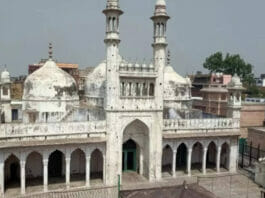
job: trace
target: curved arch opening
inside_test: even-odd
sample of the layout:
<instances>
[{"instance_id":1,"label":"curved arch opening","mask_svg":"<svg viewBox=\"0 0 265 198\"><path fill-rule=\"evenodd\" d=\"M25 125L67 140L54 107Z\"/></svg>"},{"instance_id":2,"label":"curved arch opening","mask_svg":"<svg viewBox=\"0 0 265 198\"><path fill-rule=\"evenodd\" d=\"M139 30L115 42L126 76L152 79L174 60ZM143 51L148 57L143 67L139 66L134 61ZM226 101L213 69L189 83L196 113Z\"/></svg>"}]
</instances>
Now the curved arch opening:
<instances>
[{"instance_id":1,"label":"curved arch opening","mask_svg":"<svg viewBox=\"0 0 265 198\"><path fill-rule=\"evenodd\" d=\"M202 171L202 165L203 151L203 147L201 143L200 142L196 142L193 146L192 153L191 164L191 168L192 170L195 174Z\"/></svg>"},{"instance_id":2,"label":"curved arch opening","mask_svg":"<svg viewBox=\"0 0 265 198\"><path fill-rule=\"evenodd\" d=\"M144 176L148 178L149 176L149 131L148 127L141 121L139 120L135 120L129 124L125 129L123 133L122 157L122 159L121 165L123 172L128 172L128 171L136 173Z\"/></svg>"},{"instance_id":3,"label":"curved arch opening","mask_svg":"<svg viewBox=\"0 0 265 198\"><path fill-rule=\"evenodd\" d=\"M5 175L4 173L5 179L5 190L7 194L10 188L11 191L14 188L19 188L20 186L20 162L18 158L13 154L11 154L5 161L4 169Z\"/></svg>"},{"instance_id":4,"label":"curved arch opening","mask_svg":"<svg viewBox=\"0 0 265 198\"><path fill-rule=\"evenodd\" d=\"M216 144L213 142L211 142L208 146L206 161L206 168L210 170L211 172L211 170L215 170L216 168L217 151Z\"/></svg>"},{"instance_id":5,"label":"curved arch opening","mask_svg":"<svg viewBox=\"0 0 265 198\"><path fill-rule=\"evenodd\" d=\"M79 149L77 149L71 153L70 170L70 178L71 184L72 186L76 186L85 185L85 176L86 172L85 168L86 164L86 159L84 151L78 148Z\"/></svg>"},{"instance_id":6,"label":"curved arch opening","mask_svg":"<svg viewBox=\"0 0 265 198\"><path fill-rule=\"evenodd\" d=\"M167 145L163 148L162 159L162 176L165 177L170 176L172 173L172 166L173 156L173 152L170 146L168 145Z\"/></svg>"},{"instance_id":7,"label":"curved arch opening","mask_svg":"<svg viewBox=\"0 0 265 198\"><path fill-rule=\"evenodd\" d=\"M48 168L48 178L49 184L59 184L64 183L65 185L65 158L64 154L60 151L56 150L57 151L52 152L49 157ZM57 187L53 185L55 189Z\"/></svg>"},{"instance_id":8,"label":"curved arch opening","mask_svg":"<svg viewBox=\"0 0 265 198\"><path fill-rule=\"evenodd\" d=\"M229 169L229 164L230 150L229 145L226 143L224 143L221 148L220 164L221 172L222 170L224 171L228 171Z\"/></svg>"},{"instance_id":9,"label":"curved arch opening","mask_svg":"<svg viewBox=\"0 0 265 198\"><path fill-rule=\"evenodd\" d=\"M183 143L179 145L177 150L176 157L176 169L177 173L184 174L185 174L187 165L187 146Z\"/></svg>"},{"instance_id":10,"label":"curved arch opening","mask_svg":"<svg viewBox=\"0 0 265 198\"><path fill-rule=\"evenodd\" d=\"M102 152L98 149L96 149L92 152L91 156L90 167L90 173L91 185L94 185L99 183L103 183L103 156Z\"/></svg>"},{"instance_id":11,"label":"curved arch opening","mask_svg":"<svg viewBox=\"0 0 265 198\"><path fill-rule=\"evenodd\" d=\"M35 189L31 187L37 186L41 186L43 183L43 170L42 155L39 153L35 151L33 152L32 152L27 156L25 169L26 173L26 187L30 188L30 192L33 192L34 190Z\"/></svg>"}]
</instances>

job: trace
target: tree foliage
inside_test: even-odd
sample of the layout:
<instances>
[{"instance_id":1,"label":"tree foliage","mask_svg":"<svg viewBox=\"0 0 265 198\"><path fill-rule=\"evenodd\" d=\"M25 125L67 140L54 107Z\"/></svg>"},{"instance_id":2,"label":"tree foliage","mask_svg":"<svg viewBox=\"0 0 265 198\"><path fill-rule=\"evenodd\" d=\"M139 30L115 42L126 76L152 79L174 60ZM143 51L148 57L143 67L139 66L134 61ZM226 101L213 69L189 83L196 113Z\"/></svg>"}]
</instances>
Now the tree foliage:
<instances>
[{"instance_id":1,"label":"tree foliage","mask_svg":"<svg viewBox=\"0 0 265 198\"><path fill-rule=\"evenodd\" d=\"M229 74L233 75L236 74L242 79L243 83L247 86L253 85L255 82L254 77L254 73L253 75L252 70L253 66L250 64L244 61L240 56L241 55L235 54L235 55L227 53L225 57L223 56L222 52L218 52L206 58L206 59L203 65L204 67L205 68L212 72L221 72L225 74Z\"/></svg>"}]
</instances>

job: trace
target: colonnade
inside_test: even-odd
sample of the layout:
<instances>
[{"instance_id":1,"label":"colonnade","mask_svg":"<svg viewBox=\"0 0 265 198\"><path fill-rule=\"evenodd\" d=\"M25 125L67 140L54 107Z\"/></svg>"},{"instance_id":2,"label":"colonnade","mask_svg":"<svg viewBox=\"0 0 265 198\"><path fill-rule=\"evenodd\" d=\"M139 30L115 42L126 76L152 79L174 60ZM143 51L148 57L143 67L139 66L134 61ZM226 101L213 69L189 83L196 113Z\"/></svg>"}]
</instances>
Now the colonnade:
<instances>
[{"instance_id":1,"label":"colonnade","mask_svg":"<svg viewBox=\"0 0 265 198\"><path fill-rule=\"evenodd\" d=\"M192 175L191 169L192 171L192 165L194 148L193 148L196 143L197 143L202 146L201 147L201 156L195 156L200 159L202 174L207 174L207 156L209 148L210 143L214 143L216 150L214 154L215 154L215 165L216 173L220 173L220 167L222 163L221 160L222 152L222 148L224 149L226 153L225 154L227 158L228 162L226 160L228 172L229 171L233 172L236 165L232 163L236 163L236 160L233 159L234 155L231 154L231 144L230 146L227 142L223 142L220 144L216 144L213 142L202 143L198 142L194 142L192 143L180 143L174 146L174 145L170 143L168 144L164 143L163 155L165 155L164 150L168 145L171 150L172 156L169 156L169 159L172 160L170 164L171 164L171 173L173 177L176 177L177 159L178 152L181 152L177 150L181 144L184 144L186 148L186 172L188 176ZM163 158L162 160L162 166L163 164Z\"/></svg>"},{"instance_id":2,"label":"colonnade","mask_svg":"<svg viewBox=\"0 0 265 198\"><path fill-rule=\"evenodd\" d=\"M48 170L49 162L49 157L52 153L56 151L61 151L56 149L52 151L43 151L45 152L34 151L27 153L8 153L4 158L4 154L0 154L0 195L5 193L5 163L8 158L12 155L16 157L19 162L20 170L20 184L21 194L25 194L26 192L26 165L28 158L27 158L31 153L35 152L41 155L42 157L42 162L43 168L42 172L43 178L43 188L44 192L48 192L48 188L49 168ZM93 151L94 153L97 149L102 154L103 162L103 177L103 184L105 184L105 166L106 162L105 158L105 154L104 150L100 149L100 150L96 148L96 149L93 150L87 149L84 151L80 149L85 155L85 185L86 187L90 187L91 162L91 158ZM78 148L70 150L66 148L66 152L62 152L63 155L64 153L65 159L65 180L66 188L70 188L71 166L71 154L79 148Z\"/></svg>"}]
</instances>

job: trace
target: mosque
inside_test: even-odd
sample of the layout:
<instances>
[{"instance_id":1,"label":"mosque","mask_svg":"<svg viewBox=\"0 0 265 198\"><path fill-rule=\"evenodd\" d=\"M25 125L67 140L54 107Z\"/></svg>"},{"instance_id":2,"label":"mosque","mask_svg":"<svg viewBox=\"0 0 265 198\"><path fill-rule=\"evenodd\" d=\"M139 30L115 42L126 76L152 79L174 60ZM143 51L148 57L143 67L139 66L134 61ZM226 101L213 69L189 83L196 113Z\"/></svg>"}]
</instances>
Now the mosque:
<instances>
[{"instance_id":1,"label":"mosque","mask_svg":"<svg viewBox=\"0 0 265 198\"><path fill-rule=\"evenodd\" d=\"M168 60L166 30L167 32L167 22L170 18L167 13L165 0L157 0L154 13L151 18L154 30L152 47L153 51L152 63L146 64L132 63L122 58L119 49L120 41L119 27L120 17L123 13L119 5L119 0L107 0L107 5L103 12L106 17L106 33L104 41L106 48L106 57L87 77L85 88L85 99L81 101L74 78L58 67L53 59L51 50L49 59L42 67L27 77L24 84L21 114L23 120L19 123L11 121L10 73L6 70L1 73L0 94L1 105L0 110L5 122L0 124L0 194L4 195L14 186L19 189L19 194L25 195L31 192L30 187L39 184L41 192L48 192L53 189L51 184L60 182L62 189L69 189L77 187L91 188L96 185L107 186L116 186L119 179L123 185L123 176L129 172L144 178L149 182L156 182L168 177L177 179L181 176L191 176L195 174L218 174L222 172L236 173L237 167L238 139L240 124L241 92L243 88L239 77L234 76L228 86L229 96L227 107L227 117L205 118L202 114L192 108L191 89L191 80L176 73ZM74 186L73 181L79 181L80 186Z\"/></svg>"}]
</instances>

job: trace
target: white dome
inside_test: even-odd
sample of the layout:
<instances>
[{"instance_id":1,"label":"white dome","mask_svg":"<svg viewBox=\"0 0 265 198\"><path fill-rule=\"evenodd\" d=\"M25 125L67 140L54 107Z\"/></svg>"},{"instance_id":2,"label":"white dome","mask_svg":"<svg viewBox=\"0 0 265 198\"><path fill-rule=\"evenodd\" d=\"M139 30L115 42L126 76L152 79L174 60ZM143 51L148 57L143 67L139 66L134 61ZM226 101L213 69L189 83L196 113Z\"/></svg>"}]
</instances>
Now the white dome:
<instances>
[{"instance_id":1,"label":"white dome","mask_svg":"<svg viewBox=\"0 0 265 198\"><path fill-rule=\"evenodd\" d=\"M9 83L10 81L10 76L9 72L5 69L1 74L1 82L4 83Z\"/></svg>"},{"instance_id":2,"label":"white dome","mask_svg":"<svg viewBox=\"0 0 265 198\"><path fill-rule=\"evenodd\" d=\"M157 0L156 5L161 5L166 6L166 4L165 0Z\"/></svg>"},{"instance_id":3,"label":"white dome","mask_svg":"<svg viewBox=\"0 0 265 198\"><path fill-rule=\"evenodd\" d=\"M187 80L189 79L183 77L176 73L172 67L170 66L166 66L164 70L164 83L166 84L170 84L171 82L175 84L190 85L190 80Z\"/></svg>"},{"instance_id":4,"label":"white dome","mask_svg":"<svg viewBox=\"0 0 265 198\"><path fill-rule=\"evenodd\" d=\"M228 83L228 87L231 88L242 88L242 83L239 76L236 74L232 77L232 78L230 82Z\"/></svg>"},{"instance_id":5,"label":"white dome","mask_svg":"<svg viewBox=\"0 0 265 198\"><path fill-rule=\"evenodd\" d=\"M88 75L86 79L85 89L85 93L86 97L99 98L104 98L105 91L106 73L106 62L104 61L98 65L93 71L93 72Z\"/></svg>"},{"instance_id":6,"label":"white dome","mask_svg":"<svg viewBox=\"0 0 265 198\"><path fill-rule=\"evenodd\" d=\"M27 77L24 84L23 100L31 100L36 101L43 100L48 101L46 100L54 101L63 100L67 101L72 100L79 100L77 86L75 81L73 77L69 74L63 70L58 67L54 61L48 60L42 67Z\"/></svg>"}]
</instances>

